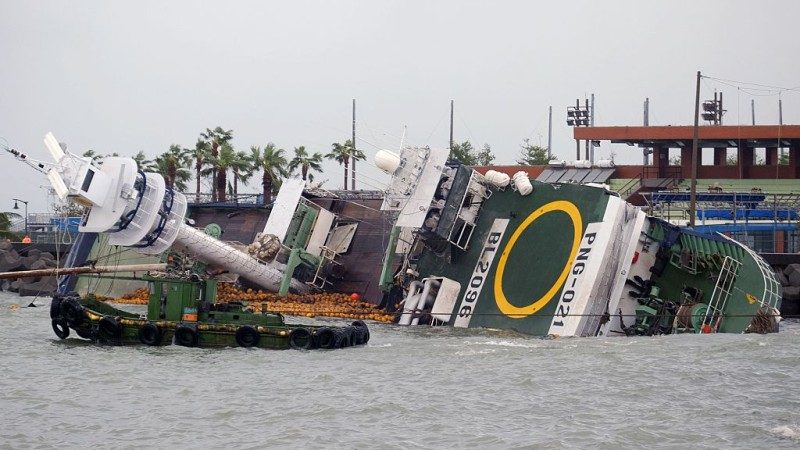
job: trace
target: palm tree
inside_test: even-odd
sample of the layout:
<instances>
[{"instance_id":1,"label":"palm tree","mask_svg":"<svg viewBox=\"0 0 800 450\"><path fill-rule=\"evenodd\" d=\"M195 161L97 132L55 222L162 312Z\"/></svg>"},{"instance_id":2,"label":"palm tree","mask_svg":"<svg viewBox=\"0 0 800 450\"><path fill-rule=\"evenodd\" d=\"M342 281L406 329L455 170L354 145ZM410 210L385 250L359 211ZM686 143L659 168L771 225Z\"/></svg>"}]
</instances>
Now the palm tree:
<instances>
[{"instance_id":1,"label":"palm tree","mask_svg":"<svg viewBox=\"0 0 800 450\"><path fill-rule=\"evenodd\" d=\"M350 149L345 145L338 143L333 143L331 152L330 152L324 156L328 159L336 160L339 164L344 166L344 180L343 189L347 191L348 179L348 171L351 157L350 153Z\"/></svg>"},{"instance_id":2,"label":"palm tree","mask_svg":"<svg viewBox=\"0 0 800 450\"><path fill-rule=\"evenodd\" d=\"M357 149L353 141L349 139L345 141L345 146L348 146L350 149L350 153L352 160L351 188L352 190L356 189L355 179L356 181L356 161L361 160L365 160L366 158L365 154L361 151ZM346 182L345 184L345 190L346 188Z\"/></svg>"},{"instance_id":3,"label":"palm tree","mask_svg":"<svg viewBox=\"0 0 800 450\"><path fill-rule=\"evenodd\" d=\"M188 168L191 164L190 151L174 144L172 144L168 151L156 157L153 161L151 167L154 171L159 173L163 176L167 186L170 188L176 188L180 191L185 191L187 187L186 182L191 178L191 174Z\"/></svg>"},{"instance_id":4,"label":"palm tree","mask_svg":"<svg viewBox=\"0 0 800 450\"><path fill-rule=\"evenodd\" d=\"M210 148L209 144L201 139L198 139L193 153L196 184L196 202L200 203L201 185L201 178L203 174L203 170L207 163L210 157Z\"/></svg>"},{"instance_id":5,"label":"palm tree","mask_svg":"<svg viewBox=\"0 0 800 450\"><path fill-rule=\"evenodd\" d=\"M225 142L220 145L217 156L211 156L212 170L216 170L215 187L215 201L226 202L227 172L236 162L236 153L232 146L227 142Z\"/></svg>"},{"instance_id":6,"label":"palm tree","mask_svg":"<svg viewBox=\"0 0 800 450\"><path fill-rule=\"evenodd\" d=\"M143 151L140 150L133 158L136 163L138 168L143 170L144 169L152 164L153 163L149 160L147 158Z\"/></svg>"},{"instance_id":7,"label":"palm tree","mask_svg":"<svg viewBox=\"0 0 800 450\"><path fill-rule=\"evenodd\" d=\"M238 201L238 184L240 180L245 185L251 176L252 177L254 170L253 164L249 156L244 151L239 151L234 154L234 159L230 167L234 176L233 187L234 200Z\"/></svg>"},{"instance_id":8,"label":"palm tree","mask_svg":"<svg viewBox=\"0 0 800 450\"><path fill-rule=\"evenodd\" d=\"M262 180L264 204L271 204L271 197L274 188L279 185L281 177L285 177L289 175L287 168L288 163L284 155L284 150L276 148L274 144L270 142L262 149L256 146L251 146L251 154L250 158L253 163L254 170L262 170Z\"/></svg>"},{"instance_id":9,"label":"palm tree","mask_svg":"<svg viewBox=\"0 0 800 450\"><path fill-rule=\"evenodd\" d=\"M348 174L348 170L351 160L364 160L365 156L362 152L353 148L351 140L346 140L344 144L338 143L333 143L331 152L324 156L327 158L337 161L339 164L344 166L344 182L343 189L347 191ZM353 168L353 183L352 188L355 189L355 165Z\"/></svg>"},{"instance_id":10,"label":"palm tree","mask_svg":"<svg viewBox=\"0 0 800 450\"><path fill-rule=\"evenodd\" d=\"M295 156L290 162L288 167L291 173L292 172L299 168L301 172L301 178L305 181L309 179L309 170L321 171L322 154L316 152L310 156L304 146L294 148Z\"/></svg>"},{"instance_id":11,"label":"palm tree","mask_svg":"<svg viewBox=\"0 0 800 450\"><path fill-rule=\"evenodd\" d=\"M232 130L224 130L222 127L218 126L213 129L207 128L205 132L200 134L201 138L208 144L211 158L216 158L219 154L220 147L225 143L229 142L232 138ZM212 180L216 181L217 177L216 168L212 167L211 172ZM212 188L212 200L216 200L216 191Z\"/></svg>"},{"instance_id":12,"label":"palm tree","mask_svg":"<svg viewBox=\"0 0 800 450\"><path fill-rule=\"evenodd\" d=\"M12 219L19 219L22 217L20 215L10 212L0 212L0 238L15 239L19 239L16 233L11 231L12 225Z\"/></svg>"},{"instance_id":13,"label":"palm tree","mask_svg":"<svg viewBox=\"0 0 800 450\"><path fill-rule=\"evenodd\" d=\"M91 149L85 151L82 155L82 157L89 158L92 164L99 165L97 164L102 164L102 161L104 157L105 156L98 153Z\"/></svg>"}]
</instances>

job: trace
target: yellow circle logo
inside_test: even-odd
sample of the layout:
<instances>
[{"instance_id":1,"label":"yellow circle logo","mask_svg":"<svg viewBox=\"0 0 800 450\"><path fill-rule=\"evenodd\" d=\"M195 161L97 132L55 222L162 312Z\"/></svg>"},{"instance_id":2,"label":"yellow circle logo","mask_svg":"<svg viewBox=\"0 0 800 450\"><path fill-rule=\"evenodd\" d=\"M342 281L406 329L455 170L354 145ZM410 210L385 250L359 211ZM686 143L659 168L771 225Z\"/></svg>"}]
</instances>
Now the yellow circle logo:
<instances>
[{"instance_id":1,"label":"yellow circle logo","mask_svg":"<svg viewBox=\"0 0 800 450\"><path fill-rule=\"evenodd\" d=\"M545 306L555 295L568 276L571 265L579 249L583 231L582 220L579 210L573 203L562 200L557 200L544 205L532 213L519 225L511 236L499 259L494 281L494 293L496 304L502 313L512 318L523 318L535 313ZM503 291L502 281L507 260L518 238L534 221L543 215L552 212L561 212L567 214L573 225L573 242L569 257L562 271L554 283L545 294L527 306L521 307L510 304Z\"/></svg>"}]
</instances>

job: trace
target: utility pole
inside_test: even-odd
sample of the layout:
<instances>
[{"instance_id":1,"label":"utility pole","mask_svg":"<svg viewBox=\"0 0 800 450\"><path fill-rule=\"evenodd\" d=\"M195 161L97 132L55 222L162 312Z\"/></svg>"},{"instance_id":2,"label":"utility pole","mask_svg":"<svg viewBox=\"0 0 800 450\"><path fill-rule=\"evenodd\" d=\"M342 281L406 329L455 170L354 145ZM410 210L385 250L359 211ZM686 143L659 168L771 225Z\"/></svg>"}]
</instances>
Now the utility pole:
<instances>
[{"instance_id":1,"label":"utility pole","mask_svg":"<svg viewBox=\"0 0 800 450\"><path fill-rule=\"evenodd\" d=\"M781 93L779 92L778 108L779 110L779 125L781 126L783 125L782 110L782 104ZM778 163L784 156L784 148L780 146L780 157ZM778 144L780 145L780 141Z\"/></svg>"},{"instance_id":2,"label":"utility pole","mask_svg":"<svg viewBox=\"0 0 800 450\"><path fill-rule=\"evenodd\" d=\"M644 102L643 109L643 126L649 126L649 98L646 98ZM643 150L643 166L648 166L648 157L650 150L647 146Z\"/></svg>"},{"instance_id":3,"label":"utility pole","mask_svg":"<svg viewBox=\"0 0 800 450\"><path fill-rule=\"evenodd\" d=\"M450 128L449 147L451 152L452 152L454 145L453 129L454 125L453 121L454 117L454 102L455 101L451 100L450 117Z\"/></svg>"},{"instance_id":4,"label":"utility pole","mask_svg":"<svg viewBox=\"0 0 800 450\"><path fill-rule=\"evenodd\" d=\"M690 205L690 210L689 227L695 227L696 205L697 170L697 161L699 134L699 109L700 99L699 101L700 90L701 72L697 70L696 81L696 93L694 117L694 124L692 149L691 172Z\"/></svg>"},{"instance_id":5,"label":"utility pole","mask_svg":"<svg viewBox=\"0 0 800 450\"><path fill-rule=\"evenodd\" d=\"M548 162L552 157L552 146L551 148L552 140L552 106L549 106L548 113L548 131L547 150Z\"/></svg>"},{"instance_id":6,"label":"utility pole","mask_svg":"<svg viewBox=\"0 0 800 450\"><path fill-rule=\"evenodd\" d=\"M590 126L594 127L595 123L595 97L592 92L591 97L590 118ZM594 157L594 148L595 148L593 140L588 140L590 148L590 163L594 163L595 158Z\"/></svg>"},{"instance_id":7,"label":"utility pole","mask_svg":"<svg viewBox=\"0 0 800 450\"><path fill-rule=\"evenodd\" d=\"M585 142L585 160L587 160L591 161L589 151L590 153L590 140L587 139ZM589 104L589 99L585 99L585 109L588 113L590 107ZM589 122L591 121L591 117L589 117Z\"/></svg>"},{"instance_id":8,"label":"utility pole","mask_svg":"<svg viewBox=\"0 0 800 450\"><path fill-rule=\"evenodd\" d=\"M752 125L756 125L755 116L754 99L751 99L751 109Z\"/></svg>"},{"instance_id":9,"label":"utility pole","mask_svg":"<svg viewBox=\"0 0 800 450\"><path fill-rule=\"evenodd\" d=\"M356 103L355 99L352 99L352 138L353 152L351 166L351 189L354 190L356 189L356 155L356 113ZM347 190L346 179L344 189Z\"/></svg>"}]
</instances>

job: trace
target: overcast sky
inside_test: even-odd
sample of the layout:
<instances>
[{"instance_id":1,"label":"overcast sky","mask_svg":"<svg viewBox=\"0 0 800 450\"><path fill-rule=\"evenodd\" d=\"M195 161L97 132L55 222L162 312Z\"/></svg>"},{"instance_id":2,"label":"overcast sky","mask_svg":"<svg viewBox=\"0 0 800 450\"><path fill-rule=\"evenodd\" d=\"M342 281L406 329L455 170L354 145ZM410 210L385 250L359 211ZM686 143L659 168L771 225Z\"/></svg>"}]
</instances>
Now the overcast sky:
<instances>
[{"instance_id":1,"label":"overcast sky","mask_svg":"<svg viewBox=\"0 0 800 450\"><path fill-rule=\"evenodd\" d=\"M455 138L479 146L490 143L499 163L512 163L524 138L547 144L547 106L554 106L553 149L562 158L573 158L574 142L564 120L566 106L593 92L596 96L596 125L640 125L643 102L649 96L652 124L689 124L692 120L696 70L718 78L789 87L800 86L800 39L796 38L800 1L518 1L319 1L249 2L147 1L113 2L0 0L0 143L45 159L42 137L50 130L72 150L132 155L141 150L153 157L175 143L191 147L203 129L220 125L234 130L236 149L273 142L289 151L300 144L320 153L350 136L352 98L357 100L359 147L371 158L377 148L398 149L405 125L408 144L448 146L449 99L455 100ZM0 210L10 209L12 196L29 200L32 211L45 211L44 179L5 153L0 156ZM756 120L760 123L777 123L777 95L771 91L746 91L705 79L702 96L710 97L716 87L726 94L727 124L750 123L750 98L756 98ZM796 91L783 92L784 123L800 123L800 99ZM617 162L641 162L639 149L605 144L598 155L606 158L613 149ZM326 162L326 187L337 188L341 183L341 168ZM371 166L366 175L384 180ZM260 191L255 184L246 191Z\"/></svg>"}]
</instances>

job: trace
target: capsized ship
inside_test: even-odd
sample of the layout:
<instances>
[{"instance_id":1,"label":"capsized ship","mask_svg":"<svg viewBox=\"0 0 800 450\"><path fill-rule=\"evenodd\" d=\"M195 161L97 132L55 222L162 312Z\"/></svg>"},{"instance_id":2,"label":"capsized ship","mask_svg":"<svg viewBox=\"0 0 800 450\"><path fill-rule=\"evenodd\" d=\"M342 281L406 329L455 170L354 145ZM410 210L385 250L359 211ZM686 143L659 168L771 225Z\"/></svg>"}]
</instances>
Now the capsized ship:
<instances>
[{"instance_id":1,"label":"capsized ship","mask_svg":"<svg viewBox=\"0 0 800 450\"><path fill-rule=\"evenodd\" d=\"M98 167L89 159L66 152L51 133L43 140L54 162L36 162L12 149L14 156L45 173L58 196L85 206L85 213L79 226L80 234L67 262L67 267L83 266L89 249L98 233L106 234L110 245L132 247L146 255L161 255L166 269L148 274L149 298L147 314L142 316L117 309L88 297L83 299L72 293L74 277L62 277L50 311L53 330L60 339L68 337L72 328L82 338L114 344L141 343L152 346L173 343L185 346L234 346L284 349L339 348L364 344L370 339L367 327L360 319L345 327L288 325L281 314L271 313L264 306L262 315L253 313L242 303L217 304L215 272L231 272L266 290L283 293L304 293L328 285L340 273L337 255L352 239L350 227L338 227L333 213L300 201L303 183L295 179L281 192L265 229L266 245L254 245L253 250L271 260L264 261L215 238L213 226L200 231L186 223L187 202L183 194L173 191L159 174L141 171L132 158L108 157ZM286 256L284 262L278 262L278 252Z\"/></svg>"},{"instance_id":2,"label":"capsized ship","mask_svg":"<svg viewBox=\"0 0 800 450\"><path fill-rule=\"evenodd\" d=\"M647 216L641 209L626 202L602 184L550 184L530 180L524 171L511 176L491 170L484 175L466 166L447 162L447 149L405 148L398 154L382 150L376 156L376 164L392 177L382 208L397 213L380 280L387 297L401 306L400 325L432 324L467 328L480 327L512 330L533 335L586 336L648 335L672 333L757 332L777 331L782 288L767 263L749 248L720 234L704 234Z\"/></svg>"}]
</instances>

